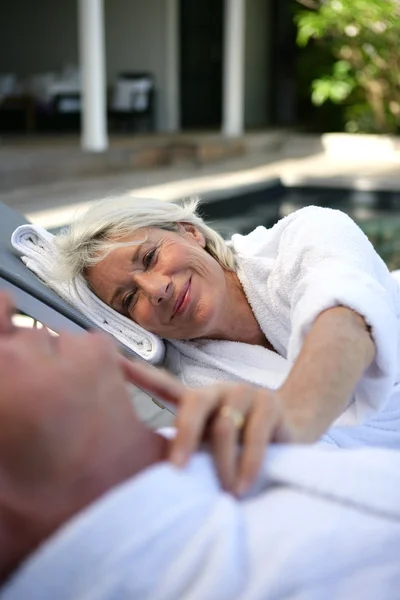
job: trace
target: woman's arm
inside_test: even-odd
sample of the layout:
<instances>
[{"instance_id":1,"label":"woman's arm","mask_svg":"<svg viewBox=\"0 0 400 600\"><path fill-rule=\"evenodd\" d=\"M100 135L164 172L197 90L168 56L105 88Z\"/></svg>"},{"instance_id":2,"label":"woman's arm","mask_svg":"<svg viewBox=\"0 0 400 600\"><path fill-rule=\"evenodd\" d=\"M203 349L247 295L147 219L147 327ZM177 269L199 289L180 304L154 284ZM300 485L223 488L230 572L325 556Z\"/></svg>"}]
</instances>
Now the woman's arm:
<instances>
[{"instance_id":1,"label":"woman's arm","mask_svg":"<svg viewBox=\"0 0 400 600\"><path fill-rule=\"evenodd\" d=\"M276 393L283 403L287 426L292 430L289 436L291 441L310 442L317 440L331 424L346 408L352 393L363 372L372 362L375 352L375 347L364 319L355 312L345 307L336 307L320 313L310 331L286 381Z\"/></svg>"},{"instance_id":2,"label":"woman's arm","mask_svg":"<svg viewBox=\"0 0 400 600\"><path fill-rule=\"evenodd\" d=\"M170 458L178 466L183 466L202 441L208 441L213 455L218 475L224 488L240 494L245 492L255 479L265 454L266 445L271 442L305 443L316 441L345 409L349 399L361 375L374 358L375 349L364 319L351 310L344 307L335 307L321 313L313 324L290 374L281 388L275 391L246 384L218 384L197 389L187 388L170 375L142 362L123 362L127 379L145 389L152 395L177 405L178 411L176 422L177 434L171 446ZM238 460L237 443L242 443L242 452ZM243 421L236 421L235 415L240 415Z\"/></svg>"},{"instance_id":3,"label":"woman's arm","mask_svg":"<svg viewBox=\"0 0 400 600\"><path fill-rule=\"evenodd\" d=\"M386 266L360 228L346 215L338 211L313 207L309 207L299 211L280 233L278 250L269 287L270 291L269 304L274 306L282 296L284 309L278 316L278 320L284 318L290 327L290 336L283 341L283 352L291 364L295 365L317 320L334 308L346 307L362 317L369 327L374 346L374 353L369 368L362 366L353 392L357 408L353 416L355 425L375 414L385 405L398 375L400 350L397 317L397 288ZM351 350L345 359L352 361L356 359ZM319 356L313 356L314 364L319 364ZM342 400L347 401L349 396Z\"/></svg>"}]
</instances>

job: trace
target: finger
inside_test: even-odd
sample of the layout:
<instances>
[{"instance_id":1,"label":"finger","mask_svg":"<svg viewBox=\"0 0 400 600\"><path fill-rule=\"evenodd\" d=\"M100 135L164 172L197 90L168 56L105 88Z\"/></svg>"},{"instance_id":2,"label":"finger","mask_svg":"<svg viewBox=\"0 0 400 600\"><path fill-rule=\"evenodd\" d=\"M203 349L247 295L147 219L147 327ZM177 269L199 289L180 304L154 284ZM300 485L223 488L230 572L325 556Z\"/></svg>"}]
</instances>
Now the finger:
<instances>
[{"instance_id":1,"label":"finger","mask_svg":"<svg viewBox=\"0 0 400 600\"><path fill-rule=\"evenodd\" d=\"M141 388L152 396L163 401L169 402L175 405L179 406L183 397L188 389L175 377L163 370L157 368L153 366L137 360L131 360L121 357L120 363L127 381Z\"/></svg>"},{"instance_id":2,"label":"finger","mask_svg":"<svg viewBox=\"0 0 400 600\"><path fill-rule=\"evenodd\" d=\"M262 391L258 391L253 407L247 418L246 428L243 433L243 441L242 452L239 460L238 473L235 488L236 494L240 496L247 492L256 479L266 454L266 445L273 440L274 435L279 419L279 411L275 400L273 396L267 395Z\"/></svg>"},{"instance_id":3,"label":"finger","mask_svg":"<svg viewBox=\"0 0 400 600\"><path fill-rule=\"evenodd\" d=\"M222 415L217 415L211 429L211 437L210 444L218 477L223 488L227 491L233 491L237 473L239 449L239 437L241 432L236 426L232 418Z\"/></svg>"},{"instance_id":4,"label":"finger","mask_svg":"<svg viewBox=\"0 0 400 600\"><path fill-rule=\"evenodd\" d=\"M236 411L245 419L251 407L254 392L252 387L245 385L235 384L233 385L223 385L220 390L219 409L213 420L211 427L211 437L210 442L215 465L217 473L223 488L229 491L233 491L235 481L237 476L239 449L239 439L243 430L238 427L229 410ZM229 409L224 412L224 408Z\"/></svg>"},{"instance_id":5,"label":"finger","mask_svg":"<svg viewBox=\"0 0 400 600\"><path fill-rule=\"evenodd\" d=\"M177 432L176 436L171 445L169 457L172 463L178 466L183 466L191 455L197 450L204 436L207 426L208 421L218 405L219 401L219 390L217 386L209 388L191 390L187 390L181 399L180 409L175 422Z\"/></svg>"}]
</instances>

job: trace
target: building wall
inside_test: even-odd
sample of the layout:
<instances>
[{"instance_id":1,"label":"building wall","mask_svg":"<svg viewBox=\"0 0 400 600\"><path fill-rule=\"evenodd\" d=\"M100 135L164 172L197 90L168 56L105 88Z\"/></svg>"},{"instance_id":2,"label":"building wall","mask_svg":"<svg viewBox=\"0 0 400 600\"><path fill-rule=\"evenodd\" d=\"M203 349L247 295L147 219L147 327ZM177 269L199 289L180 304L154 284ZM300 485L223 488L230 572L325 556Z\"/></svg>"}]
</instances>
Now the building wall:
<instances>
[{"instance_id":1,"label":"building wall","mask_svg":"<svg viewBox=\"0 0 400 600\"><path fill-rule=\"evenodd\" d=\"M270 63L270 42L269 38L270 22L270 0L246 0L245 59L245 126L250 128L263 127L269 123L270 108L269 101Z\"/></svg>"},{"instance_id":2,"label":"building wall","mask_svg":"<svg viewBox=\"0 0 400 600\"><path fill-rule=\"evenodd\" d=\"M0 73L15 73L22 77L36 73L57 70L68 64L77 64L78 57L77 40L77 2L73 0L0 0Z\"/></svg>"},{"instance_id":3,"label":"building wall","mask_svg":"<svg viewBox=\"0 0 400 600\"><path fill-rule=\"evenodd\" d=\"M157 121L159 129L163 130L167 128L167 101L168 75L167 62L168 54L167 47L169 43L167 21L168 0L106 0L105 5L106 28L107 68L108 82L113 81L120 71L147 71L154 74L157 88L156 102L157 110Z\"/></svg>"},{"instance_id":4,"label":"building wall","mask_svg":"<svg viewBox=\"0 0 400 600\"><path fill-rule=\"evenodd\" d=\"M178 19L177 10L178 0L105 0L105 23L107 81L112 84L119 71L151 71L155 76L157 88L157 125L160 130L175 129L179 119L178 108L177 53ZM0 0L0 73L13 72L22 77L32 74L58 70L69 64L78 65L77 0ZM269 55L268 24L270 0L246 0L245 127L263 127L269 122Z\"/></svg>"},{"instance_id":5,"label":"building wall","mask_svg":"<svg viewBox=\"0 0 400 600\"><path fill-rule=\"evenodd\" d=\"M172 37L176 33L171 27L171 13L167 12L176 0L104 0L105 16L106 66L108 84L112 83L120 71L149 71L154 74L157 87L157 123L160 129L167 129L171 121L171 103L175 98L168 88L174 69L174 51ZM24 77L32 74L58 70L69 64L77 65L79 61L78 52L78 31L77 0L0 0L0 73L15 73L19 76Z\"/></svg>"}]
</instances>

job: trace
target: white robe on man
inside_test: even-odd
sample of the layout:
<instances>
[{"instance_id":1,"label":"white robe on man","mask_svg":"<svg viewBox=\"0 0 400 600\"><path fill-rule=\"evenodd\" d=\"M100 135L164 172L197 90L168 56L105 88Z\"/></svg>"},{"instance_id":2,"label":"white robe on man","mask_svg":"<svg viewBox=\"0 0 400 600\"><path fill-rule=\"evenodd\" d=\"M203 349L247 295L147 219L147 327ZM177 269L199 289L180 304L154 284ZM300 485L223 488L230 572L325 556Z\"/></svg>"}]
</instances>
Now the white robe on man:
<instances>
[{"instance_id":1,"label":"white robe on man","mask_svg":"<svg viewBox=\"0 0 400 600\"><path fill-rule=\"evenodd\" d=\"M166 463L155 465L110 492L69 522L23 564L0 593L0 600L263 600L283 598L294 600L394 600L400 594L400 452L375 448L344 450L315 446L270 447L256 485L247 497L239 500L220 490L209 455L197 454L185 469L179 470Z\"/></svg>"}]
</instances>

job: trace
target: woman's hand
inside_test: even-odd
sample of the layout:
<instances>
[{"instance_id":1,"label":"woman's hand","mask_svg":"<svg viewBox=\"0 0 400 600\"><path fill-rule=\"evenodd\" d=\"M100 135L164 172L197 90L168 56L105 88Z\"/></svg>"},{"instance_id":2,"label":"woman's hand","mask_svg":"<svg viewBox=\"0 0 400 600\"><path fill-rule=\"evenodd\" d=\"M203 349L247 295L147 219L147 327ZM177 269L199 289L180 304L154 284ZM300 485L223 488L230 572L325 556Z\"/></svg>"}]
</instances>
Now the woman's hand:
<instances>
[{"instance_id":1,"label":"woman's hand","mask_svg":"<svg viewBox=\"0 0 400 600\"><path fill-rule=\"evenodd\" d=\"M152 395L178 406L178 415L176 420L177 434L172 445L170 459L177 465L183 465L204 440L209 442L219 477L225 489L241 494L249 487L256 477L265 453L265 447L269 442L314 443L346 408L352 393L365 368L372 362L375 349L365 322L361 316L344 307L335 307L320 314L311 328L300 353L287 379L279 390L274 391L245 384L221 384L192 389L188 389L172 376L140 362L127 363L124 369L127 380L144 388Z\"/></svg>"},{"instance_id":2,"label":"woman's hand","mask_svg":"<svg viewBox=\"0 0 400 600\"><path fill-rule=\"evenodd\" d=\"M281 402L277 394L270 390L244 384L223 383L197 389L187 390L182 400L176 421L177 434L171 449L171 461L178 466L184 464L192 453L196 451L203 440L209 443L219 478L224 489L240 495L247 491L256 478L265 455L266 446L272 442L295 441L291 427L286 421Z\"/></svg>"},{"instance_id":3,"label":"woman's hand","mask_svg":"<svg viewBox=\"0 0 400 600\"><path fill-rule=\"evenodd\" d=\"M126 362L123 367L128 380L144 388L151 394L178 407L176 422L177 434L171 445L170 459L176 466L183 466L204 440L209 443L219 478L224 489L234 492L239 495L243 494L253 483L258 473L265 454L266 446L271 442L296 442L301 441L297 431L284 412L282 401L277 392L245 384L224 383L193 389L186 388L178 380L167 373L140 362Z\"/></svg>"}]
</instances>

